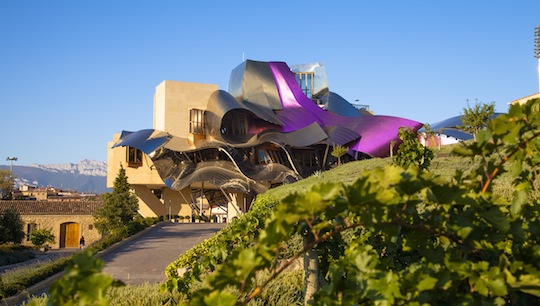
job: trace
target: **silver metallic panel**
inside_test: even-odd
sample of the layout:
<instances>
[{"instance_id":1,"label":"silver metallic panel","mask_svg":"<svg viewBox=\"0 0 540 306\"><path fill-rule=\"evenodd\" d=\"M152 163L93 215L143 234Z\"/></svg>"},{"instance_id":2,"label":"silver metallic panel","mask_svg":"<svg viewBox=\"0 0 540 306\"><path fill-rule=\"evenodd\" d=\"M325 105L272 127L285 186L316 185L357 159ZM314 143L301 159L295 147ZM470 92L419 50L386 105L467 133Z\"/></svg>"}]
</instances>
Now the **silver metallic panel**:
<instances>
[{"instance_id":1,"label":"silver metallic panel","mask_svg":"<svg viewBox=\"0 0 540 306\"><path fill-rule=\"evenodd\" d=\"M362 113L351 104L339 95L332 92L328 92L317 98L322 108L328 111L338 115L350 117L359 117L363 115Z\"/></svg>"}]
</instances>

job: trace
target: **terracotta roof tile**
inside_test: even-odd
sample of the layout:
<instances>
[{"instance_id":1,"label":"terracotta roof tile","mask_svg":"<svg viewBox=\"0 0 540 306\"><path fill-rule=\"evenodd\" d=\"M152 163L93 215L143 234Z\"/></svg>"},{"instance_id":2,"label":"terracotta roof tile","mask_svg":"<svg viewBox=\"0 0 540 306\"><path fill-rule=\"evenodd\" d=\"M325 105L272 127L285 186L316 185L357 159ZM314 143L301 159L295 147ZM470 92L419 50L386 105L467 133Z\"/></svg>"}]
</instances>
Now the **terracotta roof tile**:
<instances>
[{"instance_id":1,"label":"terracotta roof tile","mask_svg":"<svg viewBox=\"0 0 540 306\"><path fill-rule=\"evenodd\" d=\"M18 211L20 215L93 215L98 209L104 205L101 201L68 201L64 202L52 201L0 201L0 212L8 208L14 208Z\"/></svg>"}]
</instances>

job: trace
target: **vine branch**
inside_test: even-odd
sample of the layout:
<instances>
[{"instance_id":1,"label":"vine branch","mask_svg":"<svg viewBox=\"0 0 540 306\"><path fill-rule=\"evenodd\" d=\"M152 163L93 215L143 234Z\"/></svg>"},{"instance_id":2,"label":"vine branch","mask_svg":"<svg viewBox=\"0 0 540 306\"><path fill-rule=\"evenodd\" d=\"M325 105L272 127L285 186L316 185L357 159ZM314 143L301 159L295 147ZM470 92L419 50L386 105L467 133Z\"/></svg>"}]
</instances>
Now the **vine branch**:
<instances>
[{"instance_id":1,"label":"vine branch","mask_svg":"<svg viewBox=\"0 0 540 306\"><path fill-rule=\"evenodd\" d=\"M318 244L327 240L335 235L344 231L350 229L362 226L361 222L344 227L339 225L332 230L322 235L317 239L315 239L311 242L305 245L303 249L295 255L287 260L282 266L278 269L262 284L253 289L252 293L243 301L239 302L240 305L244 305L246 304L255 297L262 292L263 288L264 288L273 280L278 276L297 259Z\"/></svg>"}]
</instances>

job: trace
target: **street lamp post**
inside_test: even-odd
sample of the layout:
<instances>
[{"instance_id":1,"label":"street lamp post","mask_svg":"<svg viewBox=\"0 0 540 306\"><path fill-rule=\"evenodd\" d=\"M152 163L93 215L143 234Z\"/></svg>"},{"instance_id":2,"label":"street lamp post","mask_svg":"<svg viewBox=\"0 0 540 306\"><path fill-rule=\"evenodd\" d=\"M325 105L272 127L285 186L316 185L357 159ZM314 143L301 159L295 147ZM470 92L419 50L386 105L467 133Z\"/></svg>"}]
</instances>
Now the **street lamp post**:
<instances>
[{"instance_id":1,"label":"street lamp post","mask_svg":"<svg viewBox=\"0 0 540 306\"><path fill-rule=\"evenodd\" d=\"M10 161L10 178L13 179L13 161L17 161L19 159L16 157L7 157L6 161Z\"/></svg>"},{"instance_id":2,"label":"street lamp post","mask_svg":"<svg viewBox=\"0 0 540 306\"><path fill-rule=\"evenodd\" d=\"M535 31L535 50L534 55L535 53L535 58L537 58L538 62L538 71L539 79L538 77L539 85L539 93L540 91L540 26L536 26Z\"/></svg>"},{"instance_id":3,"label":"street lamp post","mask_svg":"<svg viewBox=\"0 0 540 306\"><path fill-rule=\"evenodd\" d=\"M10 161L10 180L12 185L11 188L14 188L15 185L13 177L13 161L17 161L18 158L16 157L7 157L6 161Z\"/></svg>"}]
</instances>

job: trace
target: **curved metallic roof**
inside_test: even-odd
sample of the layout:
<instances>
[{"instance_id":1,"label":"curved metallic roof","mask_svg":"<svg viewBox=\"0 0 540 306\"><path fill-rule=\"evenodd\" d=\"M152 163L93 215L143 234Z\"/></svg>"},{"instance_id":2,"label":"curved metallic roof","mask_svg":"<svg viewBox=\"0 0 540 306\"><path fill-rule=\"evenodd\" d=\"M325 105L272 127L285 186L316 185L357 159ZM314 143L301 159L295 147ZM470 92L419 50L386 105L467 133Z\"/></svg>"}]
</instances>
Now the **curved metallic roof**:
<instances>
[{"instance_id":1,"label":"curved metallic roof","mask_svg":"<svg viewBox=\"0 0 540 306\"><path fill-rule=\"evenodd\" d=\"M353 151L358 151L369 155L378 157L387 156L389 152L389 145L392 140L399 140L398 135L398 131L400 127L408 127L416 131L424 125L415 121L402 118L386 116L373 116L351 117L340 116L323 110L304 95L293 74L285 63L281 62L270 62L269 64L274 76L282 102L283 110L277 112L278 118L286 124L285 130L292 130L301 128L313 122L317 122L322 126L339 126L350 129L358 133L362 137L350 149Z\"/></svg>"},{"instance_id":2,"label":"curved metallic roof","mask_svg":"<svg viewBox=\"0 0 540 306\"><path fill-rule=\"evenodd\" d=\"M196 182L207 182L217 187L234 189L246 193L255 194L265 190L270 184L295 180L312 173L304 164L320 163L319 167L325 167L328 146L348 145L351 153L380 157L388 155L390 142L398 139L399 127L408 127L416 131L423 125L418 122L401 118L385 116L362 115L344 99L335 93L327 92L321 96L326 109L322 108L305 95L296 80L294 74L286 64L281 62L257 62L248 60L233 70L229 85L230 93L220 90L213 93L209 99L205 112L206 139L191 139L155 130L143 130L135 132L123 132L115 146L129 146L137 148L149 155L162 179L172 189L179 190ZM223 134L224 123L241 115L248 119L248 128L240 134ZM269 154L269 160L255 162L254 153ZM319 153L303 156L301 151L316 147ZM295 160L294 154L300 154L302 161ZM214 158L194 158L206 154ZM327 149L323 159L321 146Z\"/></svg>"},{"instance_id":3,"label":"curved metallic roof","mask_svg":"<svg viewBox=\"0 0 540 306\"><path fill-rule=\"evenodd\" d=\"M470 133L462 130L463 122L462 124L461 116L454 116L438 122L430 124L431 129L436 132L442 134L461 140L466 140L473 139L473 135ZM495 113L491 118L495 118L504 113ZM423 129L419 130L423 132Z\"/></svg>"},{"instance_id":4,"label":"curved metallic roof","mask_svg":"<svg viewBox=\"0 0 540 306\"><path fill-rule=\"evenodd\" d=\"M333 92L327 92L318 98L322 108L333 113L341 116L354 117L359 117L363 115L362 113L351 104L339 95Z\"/></svg>"}]
</instances>

